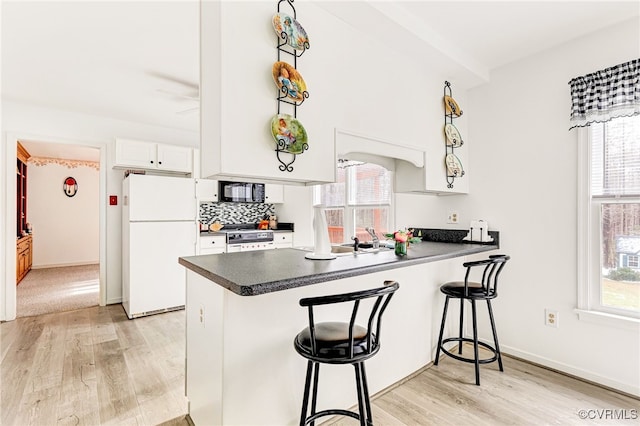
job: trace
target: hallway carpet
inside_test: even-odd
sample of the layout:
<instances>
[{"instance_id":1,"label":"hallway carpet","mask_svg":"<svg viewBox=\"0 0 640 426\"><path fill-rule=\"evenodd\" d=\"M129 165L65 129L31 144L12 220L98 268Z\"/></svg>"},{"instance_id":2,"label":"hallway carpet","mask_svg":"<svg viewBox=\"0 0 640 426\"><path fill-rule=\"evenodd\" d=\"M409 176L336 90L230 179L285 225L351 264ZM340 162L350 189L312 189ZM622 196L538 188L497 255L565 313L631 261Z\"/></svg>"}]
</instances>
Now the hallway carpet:
<instances>
[{"instance_id":1,"label":"hallway carpet","mask_svg":"<svg viewBox=\"0 0 640 426\"><path fill-rule=\"evenodd\" d=\"M99 305L99 264L88 265L35 269L30 271L17 287L17 317L25 317L50 313L74 310Z\"/></svg>"}]
</instances>

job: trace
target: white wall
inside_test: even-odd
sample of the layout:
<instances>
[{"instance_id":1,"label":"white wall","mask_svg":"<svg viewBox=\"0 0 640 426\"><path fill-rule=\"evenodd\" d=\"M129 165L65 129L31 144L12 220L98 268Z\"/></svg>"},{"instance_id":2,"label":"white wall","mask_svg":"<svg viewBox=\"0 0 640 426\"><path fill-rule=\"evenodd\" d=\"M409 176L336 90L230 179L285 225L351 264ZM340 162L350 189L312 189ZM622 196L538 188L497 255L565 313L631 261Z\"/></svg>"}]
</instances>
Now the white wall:
<instances>
[{"instance_id":1,"label":"white wall","mask_svg":"<svg viewBox=\"0 0 640 426\"><path fill-rule=\"evenodd\" d=\"M195 147L199 144L198 132L167 128L60 110L56 110L14 102L2 101L2 125L3 163L6 173L0 174L0 187L6 188L5 209L6 214L3 230L4 235L11 235L5 230L12 229L15 225L15 174L10 172L15 166L15 140L19 138L48 142L61 142L102 148L105 157L102 164L104 170L100 193L100 226L105 238L101 237L106 265L104 275L100 278L106 282L106 303L119 303L122 294L121 283L121 184L124 171L112 169L114 154L114 138L121 137ZM1 319L12 319L15 315L15 276L11 271L15 271L15 244L11 240L5 244L5 251L0 259L0 264L7 268L0 281L0 293L5 297L7 309ZM107 206L107 195L118 195L119 206Z\"/></svg>"},{"instance_id":2,"label":"white wall","mask_svg":"<svg viewBox=\"0 0 640 426\"><path fill-rule=\"evenodd\" d=\"M293 172L279 172L269 125L271 118L277 111L277 89L271 74L272 65L278 60L276 46L277 38L270 21L274 11L274 4L262 1L247 2L221 2L219 10L208 12L222 17L219 28L212 21L203 43L207 61L203 61L203 117L213 117L203 121L203 176L209 176L223 169L223 173L259 177L321 181L332 179L335 172L334 133L336 128L398 144L425 149L436 145L438 154L428 157L429 166L444 171L443 116L442 96L446 73L438 62L424 66L424 61L408 56L347 24L317 4L305 2L296 5L298 19L309 35L311 48L297 59L297 68L306 82L309 96L297 109L297 116L309 135L309 150L296 158ZM214 139L221 139L220 155L211 155L211 146L216 144ZM464 116L455 122L463 134L466 129ZM281 53L280 60L293 64L293 57ZM465 92L454 91L457 100L465 101ZM292 113L292 109L284 104L281 113ZM464 146L457 153L465 163ZM208 92L217 82L219 93ZM446 180L442 177L442 188L446 190Z\"/></svg>"},{"instance_id":3,"label":"white wall","mask_svg":"<svg viewBox=\"0 0 640 426\"><path fill-rule=\"evenodd\" d=\"M86 166L81 166L71 169L63 165L52 163L40 165L28 162L27 191L28 221L33 226L33 268L64 266L99 263L99 170ZM78 190L74 197L68 197L63 191L63 183L68 176L74 177L78 183Z\"/></svg>"},{"instance_id":4,"label":"white wall","mask_svg":"<svg viewBox=\"0 0 640 426\"><path fill-rule=\"evenodd\" d=\"M498 331L504 351L635 394L640 396L640 334L637 325L629 329L581 321L573 311L577 302L577 203L577 136L575 130L568 131L570 107L569 79L637 58L640 51L640 24L635 19L493 71L491 75L491 83L470 91L467 109L469 124L468 146L475 165L470 196L442 199L436 208L439 218L449 208L456 206L466 216L471 212L475 217L489 219L491 228L500 230L502 251L513 257L504 270L500 295L495 303ZM544 308L556 309L559 313L559 328L544 326Z\"/></svg>"}]
</instances>

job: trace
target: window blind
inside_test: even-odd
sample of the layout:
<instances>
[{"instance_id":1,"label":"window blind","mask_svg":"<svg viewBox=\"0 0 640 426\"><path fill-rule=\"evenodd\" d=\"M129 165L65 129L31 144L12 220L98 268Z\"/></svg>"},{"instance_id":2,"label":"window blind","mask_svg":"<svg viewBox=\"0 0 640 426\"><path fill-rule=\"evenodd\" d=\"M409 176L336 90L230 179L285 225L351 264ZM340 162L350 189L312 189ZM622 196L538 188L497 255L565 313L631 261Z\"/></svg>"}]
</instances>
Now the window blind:
<instances>
[{"instance_id":1,"label":"window blind","mask_svg":"<svg viewBox=\"0 0 640 426\"><path fill-rule=\"evenodd\" d=\"M591 168L592 180L591 192L593 197L640 196L640 116L624 117L604 123L591 124L592 152L592 163Z\"/></svg>"}]
</instances>

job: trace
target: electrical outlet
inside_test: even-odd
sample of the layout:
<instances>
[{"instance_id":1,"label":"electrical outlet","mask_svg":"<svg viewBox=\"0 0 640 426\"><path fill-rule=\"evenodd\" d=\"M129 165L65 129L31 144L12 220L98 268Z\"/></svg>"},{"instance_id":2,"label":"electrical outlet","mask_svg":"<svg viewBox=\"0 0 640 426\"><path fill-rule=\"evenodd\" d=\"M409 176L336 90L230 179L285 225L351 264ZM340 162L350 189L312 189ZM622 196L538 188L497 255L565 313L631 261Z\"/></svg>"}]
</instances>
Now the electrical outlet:
<instances>
[{"instance_id":1,"label":"electrical outlet","mask_svg":"<svg viewBox=\"0 0 640 426\"><path fill-rule=\"evenodd\" d=\"M545 325L556 328L558 328L559 324L559 316L558 311L549 309L545 309Z\"/></svg>"},{"instance_id":2,"label":"electrical outlet","mask_svg":"<svg viewBox=\"0 0 640 426\"><path fill-rule=\"evenodd\" d=\"M203 327L205 326L205 318L204 307L202 304L199 309L199 318L200 322Z\"/></svg>"},{"instance_id":3,"label":"electrical outlet","mask_svg":"<svg viewBox=\"0 0 640 426\"><path fill-rule=\"evenodd\" d=\"M453 211L448 214L447 223L450 224L457 224L458 222L458 213L455 211Z\"/></svg>"}]
</instances>

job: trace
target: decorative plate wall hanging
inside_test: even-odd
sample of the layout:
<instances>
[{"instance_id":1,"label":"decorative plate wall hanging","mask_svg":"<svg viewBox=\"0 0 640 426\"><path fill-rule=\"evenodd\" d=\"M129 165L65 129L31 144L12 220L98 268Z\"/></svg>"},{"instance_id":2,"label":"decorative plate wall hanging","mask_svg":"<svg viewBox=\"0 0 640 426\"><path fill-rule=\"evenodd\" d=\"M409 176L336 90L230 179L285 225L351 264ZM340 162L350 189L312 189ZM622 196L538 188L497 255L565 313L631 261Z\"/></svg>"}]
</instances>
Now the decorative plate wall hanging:
<instances>
[{"instance_id":1,"label":"decorative plate wall hanging","mask_svg":"<svg viewBox=\"0 0 640 426\"><path fill-rule=\"evenodd\" d=\"M465 173L462 164L457 156L452 153L446 154L445 162L447 170L447 177L459 177L464 176Z\"/></svg>"},{"instance_id":2,"label":"decorative plate wall hanging","mask_svg":"<svg viewBox=\"0 0 640 426\"><path fill-rule=\"evenodd\" d=\"M273 17L272 21L273 27L278 36L285 34L287 38L287 44L297 50L304 50L309 48L309 39L303 27L292 17L284 13L276 13Z\"/></svg>"},{"instance_id":3,"label":"decorative plate wall hanging","mask_svg":"<svg viewBox=\"0 0 640 426\"><path fill-rule=\"evenodd\" d=\"M295 154L300 154L308 148L308 140L306 131L302 124L295 118L288 114L276 114L271 121L271 132L277 146L277 150Z\"/></svg>"},{"instance_id":4,"label":"decorative plate wall hanging","mask_svg":"<svg viewBox=\"0 0 640 426\"><path fill-rule=\"evenodd\" d=\"M65 194L69 197L72 197L76 195L78 189L78 185L76 180L72 177L67 177L64 181L63 186L63 190Z\"/></svg>"},{"instance_id":5,"label":"decorative plate wall hanging","mask_svg":"<svg viewBox=\"0 0 640 426\"><path fill-rule=\"evenodd\" d=\"M298 71L292 66L286 62L282 61L277 61L272 68L272 75L275 83L282 93L286 94L286 96L295 101L301 102L304 101L304 94L307 90L306 83Z\"/></svg>"},{"instance_id":6,"label":"decorative plate wall hanging","mask_svg":"<svg viewBox=\"0 0 640 426\"><path fill-rule=\"evenodd\" d=\"M446 113L456 115L457 117L461 116L463 112L460 108L457 103L451 96L445 95L444 98Z\"/></svg>"},{"instance_id":7,"label":"decorative plate wall hanging","mask_svg":"<svg viewBox=\"0 0 640 426\"><path fill-rule=\"evenodd\" d=\"M452 94L451 86L450 82L445 81L443 101L445 110L444 119L445 151L445 161L447 188L453 189L454 183L454 179L462 177L465 173L461 161L454 153L455 149L461 147L463 144L462 138L457 128L453 123L454 118L462 116L462 111L457 102L453 99Z\"/></svg>"},{"instance_id":8,"label":"decorative plate wall hanging","mask_svg":"<svg viewBox=\"0 0 640 426\"><path fill-rule=\"evenodd\" d=\"M298 156L309 148L307 132L297 118L298 109L309 96L305 81L297 70L297 60L310 48L309 39L306 32L297 20L296 10L293 4L294 0L279 0L277 4L277 12L272 18L272 25L277 36L277 60L272 67L272 77L278 89L276 98L277 104L277 113L272 118L270 124L271 134L276 144L276 156L279 163L279 171L293 172L293 164ZM281 12L281 5L289 8L289 14ZM287 62L281 60L282 54L293 61ZM285 114L282 108L288 110L291 114Z\"/></svg>"},{"instance_id":9,"label":"decorative plate wall hanging","mask_svg":"<svg viewBox=\"0 0 640 426\"><path fill-rule=\"evenodd\" d=\"M446 138L446 142L448 146L459 147L463 144L462 138L457 128L451 123L445 123L444 130Z\"/></svg>"}]
</instances>

